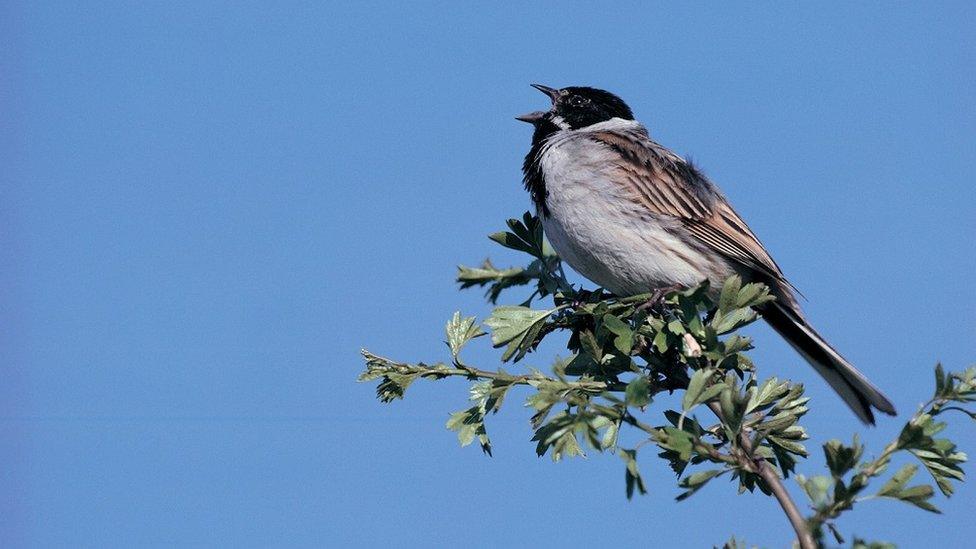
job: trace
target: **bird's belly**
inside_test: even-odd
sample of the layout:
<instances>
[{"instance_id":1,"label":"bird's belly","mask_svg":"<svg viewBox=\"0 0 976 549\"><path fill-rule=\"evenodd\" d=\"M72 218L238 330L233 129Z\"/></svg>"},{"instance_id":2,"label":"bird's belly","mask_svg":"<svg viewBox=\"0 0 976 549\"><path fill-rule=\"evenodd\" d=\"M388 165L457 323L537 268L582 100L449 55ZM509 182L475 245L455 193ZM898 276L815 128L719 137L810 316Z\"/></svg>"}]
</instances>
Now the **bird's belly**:
<instances>
[{"instance_id":1,"label":"bird's belly","mask_svg":"<svg viewBox=\"0 0 976 549\"><path fill-rule=\"evenodd\" d=\"M550 215L541 217L548 240L566 263L588 279L618 295L632 295L674 285L691 286L708 279L714 282L723 281L730 273L724 262L717 262L693 246L682 233L684 229L670 220L658 218L639 210L639 206L612 193L601 192L599 182L592 181L565 185L547 183L549 194L547 201Z\"/></svg>"}]
</instances>

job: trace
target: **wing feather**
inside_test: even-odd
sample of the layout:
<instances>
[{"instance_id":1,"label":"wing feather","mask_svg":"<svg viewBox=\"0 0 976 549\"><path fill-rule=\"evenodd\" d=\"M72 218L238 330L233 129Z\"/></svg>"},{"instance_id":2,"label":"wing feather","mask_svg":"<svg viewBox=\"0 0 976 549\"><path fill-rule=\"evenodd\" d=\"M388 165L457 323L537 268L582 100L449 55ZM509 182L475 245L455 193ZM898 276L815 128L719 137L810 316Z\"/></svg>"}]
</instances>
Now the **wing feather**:
<instances>
[{"instance_id":1,"label":"wing feather","mask_svg":"<svg viewBox=\"0 0 976 549\"><path fill-rule=\"evenodd\" d=\"M677 218L691 235L710 248L730 259L791 287L782 271L757 237L716 188L692 165L676 154L651 140L644 129L624 133L617 131L595 131L590 134L592 139L605 145L619 156L616 180L627 187L634 200L655 215Z\"/></svg>"}]
</instances>

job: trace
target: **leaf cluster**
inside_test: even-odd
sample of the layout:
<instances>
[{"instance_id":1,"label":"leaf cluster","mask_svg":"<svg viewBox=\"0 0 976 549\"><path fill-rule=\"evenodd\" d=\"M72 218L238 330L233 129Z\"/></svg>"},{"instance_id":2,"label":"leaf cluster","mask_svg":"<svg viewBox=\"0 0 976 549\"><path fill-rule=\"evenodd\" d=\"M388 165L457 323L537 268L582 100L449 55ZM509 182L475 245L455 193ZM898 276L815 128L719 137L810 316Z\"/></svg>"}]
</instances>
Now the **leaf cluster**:
<instances>
[{"instance_id":1,"label":"leaf cluster","mask_svg":"<svg viewBox=\"0 0 976 549\"><path fill-rule=\"evenodd\" d=\"M492 304L496 303L502 292L510 288L534 284L535 288L531 295L523 302L523 306L528 306L534 297L546 297L561 290L570 289L562 272L559 258L543 236L543 229L539 218L526 212L520 220L510 218L507 222L509 230L491 234L488 238L507 248L528 254L534 259L526 266L501 269L495 267L489 259L485 259L480 266L470 267L462 265L458 266L457 281L462 289L473 287L486 287L486 299Z\"/></svg>"},{"instance_id":2,"label":"leaf cluster","mask_svg":"<svg viewBox=\"0 0 976 549\"><path fill-rule=\"evenodd\" d=\"M566 279L559 259L544 239L539 219L527 213L520 219L509 219L508 230L489 236L496 243L529 256L528 266L497 269L488 259L479 267L458 267L460 288L484 287L487 300L494 305L504 293L522 287L532 291L517 305L497 305L483 323L455 312L445 328L451 363L400 363L363 351L367 366L359 381L379 380L376 396L385 403L402 397L414 380L462 377L471 381L469 405L449 416L446 425L465 447L476 440L487 455L492 451L485 420L498 411L515 386L530 389L524 405L532 410L530 422L536 453L556 461L593 452L614 452L623 460L626 497L648 491L639 467L639 452L649 445L676 475L679 501L687 499L717 477L726 476L738 485L739 492L774 493L771 484L794 474L799 461L809 455L803 442L809 437L800 423L809 402L801 385L775 378L762 379L747 354L753 341L735 332L759 318L758 308L775 298L763 284L745 283L734 275L717 290L704 281L695 287L656 294L617 297L600 290L575 289ZM931 401L910 420L899 436L875 460L864 460L864 447L855 439L849 446L833 439L823 446L830 474L795 478L809 498L814 514L807 520L821 540L826 527L840 540L833 521L864 498L871 480L884 474L893 454L903 451L912 454L929 473L942 493L951 496L954 481L964 480L960 465L967 459L950 440L936 437L946 426L935 417L953 410L975 416L962 406L976 399L976 369L946 374L939 365L936 370L936 391ZM474 368L462 359L462 349L474 339L488 334L503 363L517 363L531 355L545 338L562 333L569 356L552 363L549 374L530 368L519 374ZM897 471L872 497L894 498L933 512L931 485L909 485L919 467L910 464ZM661 392L681 392L680 409L659 408L658 422L643 418ZM627 427L640 434L636 444L623 444L620 433ZM533 300L551 298L551 305L533 308ZM856 547L880 547L855 539Z\"/></svg>"},{"instance_id":3,"label":"leaf cluster","mask_svg":"<svg viewBox=\"0 0 976 549\"><path fill-rule=\"evenodd\" d=\"M936 437L948 427L946 422L935 420L938 415L951 411L959 411L976 420L976 414L962 406L976 400L976 365L960 373L945 373L941 365L935 367L936 387L933 397L912 416L894 440L885 447L879 456L873 459L863 459L865 449L856 436L849 446L838 440L831 440L824 444L823 448L830 476L820 475L809 478L798 475L797 480L810 500L814 513L809 520L812 527L822 536L825 526L840 544L844 540L832 522L844 512L851 510L856 503L875 498L895 499L933 513L941 512L931 501L935 494L933 486L925 483L910 485L921 465L929 474L940 492L948 498L954 491L953 482L964 482L965 476L961 466L968 458L950 439ZM901 452L913 456L918 463L908 463L893 473L877 492L867 495L870 481L885 474L893 458Z\"/></svg>"}]
</instances>

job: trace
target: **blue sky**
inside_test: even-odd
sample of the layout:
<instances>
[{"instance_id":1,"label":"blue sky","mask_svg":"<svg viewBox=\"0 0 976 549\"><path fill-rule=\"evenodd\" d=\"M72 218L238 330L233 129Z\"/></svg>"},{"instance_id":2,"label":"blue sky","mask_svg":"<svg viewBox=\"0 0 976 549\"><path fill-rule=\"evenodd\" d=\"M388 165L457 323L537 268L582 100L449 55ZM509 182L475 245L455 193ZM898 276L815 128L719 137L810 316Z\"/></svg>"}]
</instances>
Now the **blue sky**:
<instances>
[{"instance_id":1,"label":"blue sky","mask_svg":"<svg viewBox=\"0 0 976 549\"><path fill-rule=\"evenodd\" d=\"M580 3L496 6L349 4L146 4L6 2L0 10L0 220L0 516L0 546L276 546L563 545L594 541L621 546L707 546L735 535L757 544L782 547L791 533L773 502L715 481L684 504L665 465L647 452L641 461L651 494L628 502L624 497L622 462L609 454L557 464L536 458L521 393L490 424L496 457L458 446L443 421L467 402L464 383L415 384L405 402L376 403L372 386L355 384L361 347L406 360L443 360L442 325L456 308L483 317L489 312L478 291L456 292L454 266L491 256L502 264L516 260L484 238L530 206L519 173L531 130L511 117L547 104L528 83L596 85L622 94L658 140L693 158L725 191L806 296L809 318L857 365L888 392L904 416L929 396L934 362L959 370L976 359L976 298L970 278L976 270L974 11L972 3L898 4L619 5L612 9ZM964 547L975 535L976 487L964 484L938 517L895 502L869 502L839 523L842 531L919 547L938 529L943 547ZM755 327L756 361L765 372L806 382L815 405L806 422L815 442L859 432L875 452L898 431L898 420L865 431L808 367L765 327ZM484 367L495 367L499 354L480 341L467 356ZM973 427L960 421L953 434L973 454ZM543 368L560 348L555 345L525 363ZM815 454L805 471L817 473L823 459Z\"/></svg>"}]
</instances>

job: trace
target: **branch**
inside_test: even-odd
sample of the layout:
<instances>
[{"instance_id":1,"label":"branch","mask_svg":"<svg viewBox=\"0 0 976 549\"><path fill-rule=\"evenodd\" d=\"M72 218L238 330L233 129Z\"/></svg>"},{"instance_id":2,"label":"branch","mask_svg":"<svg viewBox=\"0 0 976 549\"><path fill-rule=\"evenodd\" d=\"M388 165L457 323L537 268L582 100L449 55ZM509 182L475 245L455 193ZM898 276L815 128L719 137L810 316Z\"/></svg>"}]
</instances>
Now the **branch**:
<instances>
[{"instance_id":1,"label":"branch","mask_svg":"<svg viewBox=\"0 0 976 549\"><path fill-rule=\"evenodd\" d=\"M680 291L624 296L574 289L566 280L560 260L545 241L540 219L528 213L507 223L510 230L489 237L504 247L529 254L533 259L526 268L498 269L486 260L479 268L458 267L461 287L486 286L488 300L494 305L503 290L530 285L531 296L519 305L499 305L483 323L456 312L444 328L452 360L435 364L395 362L363 351L367 366L358 381L378 380L377 396L383 403L401 399L414 380L459 377L472 381L468 407L451 415L446 424L464 447L478 440L484 453L492 454L484 419L499 410L509 390L518 384L535 389L525 404L536 411L530 419L537 454L558 461L563 457L584 456L583 443L598 451L615 452L626 461L626 494L647 493L637 465L637 451L643 444L655 443L685 489L676 499L685 500L712 479L731 471L739 478L739 491L759 489L775 497L794 530L801 549L815 549L825 526L843 543L831 520L867 497L896 498L931 512L939 512L929 501L934 492L932 485L907 486L919 466L903 466L874 496L861 495L871 480L883 474L895 451L909 451L927 469L944 495L951 496L954 482L962 481L965 456L948 438L933 438L947 425L934 419L941 411L961 411L976 420L976 413L955 404L976 402L976 366L956 374L936 365L936 393L875 460L861 463L863 447L856 439L850 447L834 439L823 445L831 476L796 477L814 506L815 514L805 521L782 482L809 453L800 442L809 438L798 419L808 411L802 385L771 378L760 381L755 366L745 353L752 348L751 339L733 333L758 319L757 308L775 298L761 282L744 284L738 275L725 280L718 295L705 283ZM533 369L521 374L474 368L460 358L461 349L473 339L489 334L494 348L504 348L501 362L517 362L537 349L541 341L554 332L568 332L572 360L555 362L551 376ZM653 426L631 414L652 404L653 396L663 391L682 391L681 409L663 412L672 426ZM621 446L617 437L624 424L650 436L630 449ZM689 413L706 403L719 419L719 425L705 428ZM684 475L688 466L707 462L721 466ZM532 309L532 300L552 298L552 308Z\"/></svg>"},{"instance_id":2,"label":"branch","mask_svg":"<svg viewBox=\"0 0 976 549\"><path fill-rule=\"evenodd\" d=\"M495 372L474 368L458 362L451 366L440 363L432 365L397 362L362 349L361 353L367 361L367 369L358 380L363 381L391 375L396 375L438 379L449 377L463 377L470 380L490 380L502 382L508 385L528 385L535 386L545 382L559 383L571 388L593 393L597 393L605 391L622 392L626 389L626 384L621 382L608 382L591 380L569 381L555 378L536 373L520 375L513 375L499 371Z\"/></svg>"},{"instance_id":3,"label":"branch","mask_svg":"<svg viewBox=\"0 0 976 549\"><path fill-rule=\"evenodd\" d=\"M796 533L801 549L816 549L817 545L809 526L782 482L775 470L768 466L765 459L755 457L751 440L745 432L739 432L739 443L744 455L737 455L740 465L746 470L758 474L767 484L786 515ZM719 403L713 400L708 405L721 422L725 422Z\"/></svg>"},{"instance_id":4,"label":"branch","mask_svg":"<svg viewBox=\"0 0 976 549\"><path fill-rule=\"evenodd\" d=\"M886 446L878 457L871 461L856 463L863 449L856 440L847 448L838 441L829 441L824 447L833 479L834 489L832 494L815 506L816 512L808 520L809 527L817 532L825 524L833 530L830 522L852 508L854 503L880 497L897 499L931 512L940 512L928 501L935 492L930 485L905 486L915 473L917 465L907 465L898 471L875 495L861 496L873 478L880 476L886 469L895 453L906 450L920 461L932 476L941 492L948 498L953 492L952 481L962 481L964 477L960 465L967 460L965 454L957 451L954 442L933 437L947 425L933 418L946 410L958 410L976 419L976 414L952 403L976 402L976 368L971 368L962 373L945 373L938 364L936 370L936 395L921 406L909 420L897 437ZM844 476L852 470L856 472L846 484ZM808 483L801 483L810 494ZM810 496L816 502L818 497ZM820 498L827 496L825 491Z\"/></svg>"}]
</instances>

